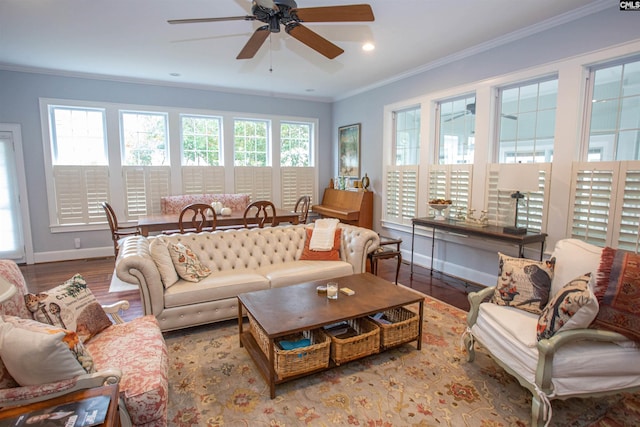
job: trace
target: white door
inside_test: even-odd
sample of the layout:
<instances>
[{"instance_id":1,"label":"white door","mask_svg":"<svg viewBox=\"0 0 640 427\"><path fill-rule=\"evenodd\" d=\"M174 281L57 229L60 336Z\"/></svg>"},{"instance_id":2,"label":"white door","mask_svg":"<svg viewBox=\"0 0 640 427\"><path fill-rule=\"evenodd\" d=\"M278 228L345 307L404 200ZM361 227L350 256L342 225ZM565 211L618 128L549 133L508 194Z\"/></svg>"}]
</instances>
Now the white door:
<instances>
[{"instance_id":1,"label":"white door","mask_svg":"<svg viewBox=\"0 0 640 427\"><path fill-rule=\"evenodd\" d=\"M12 124L0 124L0 237L0 258L14 260L20 263L24 262L33 263L33 252L31 242L26 187L26 182L23 163L20 125Z\"/></svg>"}]
</instances>

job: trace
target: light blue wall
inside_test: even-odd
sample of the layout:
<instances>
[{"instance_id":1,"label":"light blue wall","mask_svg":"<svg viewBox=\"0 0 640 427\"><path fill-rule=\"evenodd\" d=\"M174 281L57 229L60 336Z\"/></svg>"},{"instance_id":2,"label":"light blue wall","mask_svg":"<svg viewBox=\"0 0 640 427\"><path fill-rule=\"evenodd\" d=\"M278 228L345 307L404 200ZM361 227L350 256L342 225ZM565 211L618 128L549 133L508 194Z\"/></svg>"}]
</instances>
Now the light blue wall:
<instances>
[{"instance_id":1,"label":"light blue wall","mask_svg":"<svg viewBox=\"0 0 640 427\"><path fill-rule=\"evenodd\" d=\"M335 175L337 146L337 127L355 123L362 123L361 170L370 176L373 189L376 193L375 202L374 224L379 224L382 160L383 109L385 105L424 94L474 82L608 47L640 38L640 13L619 12L615 1L610 9L578 20L475 55L333 103L313 102L166 86L117 82L95 79L64 77L51 75L0 70L0 123L21 123L26 167L34 251L38 253L54 253L58 251L73 251L73 237L65 233L52 234L49 230L45 185L42 140L38 99L43 97L149 105L312 117L319 118L319 184L321 188ZM105 232L78 233L87 248L109 248L110 242ZM470 266L492 272L495 259L466 253L464 249L457 248L458 254L466 260L479 259ZM410 236L405 234L404 250L409 248ZM423 138L423 149L429 149L428 144ZM429 244L424 241L419 244L425 247Z\"/></svg>"},{"instance_id":2,"label":"light blue wall","mask_svg":"<svg viewBox=\"0 0 640 427\"><path fill-rule=\"evenodd\" d=\"M0 70L0 123L17 123L21 125L27 182L34 250L37 259L56 259L55 251L74 251L73 237L81 237L83 249L92 248L110 248L109 232L50 233L45 182L43 144L39 108L39 98L56 98L130 104L189 108L315 118L319 120L319 150L320 182L328 182L331 175L330 169L331 161L331 150L333 127L331 121L331 103L256 96L242 94L144 84L127 83L93 79L65 77L43 74L7 71ZM70 255L60 255L64 259ZM80 250L78 254L87 253Z\"/></svg>"},{"instance_id":3,"label":"light blue wall","mask_svg":"<svg viewBox=\"0 0 640 427\"><path fill-rule=\"evenodd\" d=\"M622 44L640 38L640 13L620 12L616 1L610 9L580 19L468 57L336 102L333 106L334 127L352 123L361 123L361 155L362 171L368 173L375 193L374 226L378 231L404 238L403 251L411 250L411 234L398 230L380 230L383 156L383 129L384 117L383 110L386 105L415 98L419 96L492 78ZM487 253L459 245L438 242L436 246L437 257L459 265L456 272L471 280L479 280L474 271L484 272L486 278L494 277L496 264L495 247L489 245ZM431 243L429 238L418 237L416 241L416 252L423 260L430 255ZM432 143L425 135L421 135L421 150L432 150ZM406 251L405 260L411 255Z\"/></svg>"}]
</instances>

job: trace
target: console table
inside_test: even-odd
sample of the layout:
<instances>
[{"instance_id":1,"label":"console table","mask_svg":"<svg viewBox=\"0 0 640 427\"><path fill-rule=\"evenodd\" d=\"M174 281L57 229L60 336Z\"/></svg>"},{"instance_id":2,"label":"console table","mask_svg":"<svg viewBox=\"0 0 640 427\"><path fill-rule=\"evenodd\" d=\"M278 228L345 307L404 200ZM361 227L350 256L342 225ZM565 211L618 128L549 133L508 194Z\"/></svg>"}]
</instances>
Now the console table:
<instances>
[{"instance_id":1,"label":"console table","mask_svg":"<svg viewBox=\"0 0 640 427\"><path fill-rule=\"evenodd\" d=\"M504 233L502 226L488 225L483 227L466 224L462 221L458 221L450 219L438 220L434 218L422 217L422 218L412 218L411 264L411 276L413 272L415 229L416 226L432 228L431 262L430 271L433 275L433 263L435 244L435 233L437 229L454 233L459 235L481 237L518 245L519 249L518 253L520 257L524 257L524 247L529 244L540 243L540 260L543 259L545 244L547 233L528 233L519 235Z\"/></svg>"}]
</instances>

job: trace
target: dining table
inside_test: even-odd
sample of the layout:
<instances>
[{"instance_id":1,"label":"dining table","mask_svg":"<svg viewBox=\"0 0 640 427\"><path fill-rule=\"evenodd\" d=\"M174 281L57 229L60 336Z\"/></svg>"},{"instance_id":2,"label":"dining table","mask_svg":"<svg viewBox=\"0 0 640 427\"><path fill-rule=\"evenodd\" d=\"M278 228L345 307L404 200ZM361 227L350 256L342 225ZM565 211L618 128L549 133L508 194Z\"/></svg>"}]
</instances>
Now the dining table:
<instances>
[{"instance_id":1,"label":"dining table","mask_svg":"<svg viewBox=\"0 0 640 427\"><path fill-rule=\"evenodd\" d=\"M179 213L173 213L171 214L158 214L142 216L138 217L138 225L143 236L147 236L152 232L161 232L179 229ZM232 211L230 215L223 215L219 214L215 217L217 218L216 227L237 227L239 228L244 226L244 211ZM299 223L299 213L284 209L276 208L275 217L276 215L276 225L283 223L290 223L295 225ZM265 223L272 223L271 218L268 218Z\"/></svg>"}]
</instances>

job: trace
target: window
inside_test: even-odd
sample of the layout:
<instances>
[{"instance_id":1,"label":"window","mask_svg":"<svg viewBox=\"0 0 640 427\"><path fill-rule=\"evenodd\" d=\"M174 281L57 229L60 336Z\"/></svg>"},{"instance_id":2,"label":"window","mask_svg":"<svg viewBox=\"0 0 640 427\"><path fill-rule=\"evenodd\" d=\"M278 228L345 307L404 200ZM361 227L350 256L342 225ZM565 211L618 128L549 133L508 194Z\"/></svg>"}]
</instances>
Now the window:
<instances>
[{"instance_id":1,"label":"window","mask_svg":"<svg viewBox=\"0 0 640 427\"><path fill-rule=\"evenodd\" d=\"M312 166L312 162L314 126L310 123L283 121L280 125L280 155L282 208L293 210L298 199L302 196L314 196L316 188L315 183L315 170Z\"/></svg>"},{"instance_id":2,"label":"window","mask_svg":"<svg viewBox=\"0 0 640 427\"><path fill-rule=\"evenodd\" d=\"M636 58L623 63L609 64L592 69L590 74L591 90L590 116L588 150L587 161L640 160L640 94L640 59Z\"/></svg>"},{"instance_id":3,"label":"window","mask_svg":"<svg viewBox=\"0 0 640 427\"><path fill-rule=\"evenodd\" d=\"M555 127L555 121L558 86L558 78L554 78L527 83L509 87L505 87L499 90L499 154L498 163L533 163L548 162L552 161Z\"/></svg>"},{"instance_id":4,"label":"window","mask_svg":"<svg viewBox=\"0 0 640 427\"><path fill-rule=\"evenodd\" d=\"M222 134L222 126L220 117L209 117L203 116L181 115L181 122L182 152L182 165L191 166L218 166L222 164L221 152Z\"/></svg>"},{"instance_id":5,"label":"window","mask_svg":"<svg viewBox=\"0 0 640 427\"><path fill-rule=\"evenodd\" d=\"M439 164L472 164L474 159L475 127L475 114L476 102L475 95L461 98L439 102L437 107L438 115L438 132L439 136L438 141L439 148L438 161Z\"/></svg>"},{"instance_id":6,"label":"window","mask_svg":"<svg viewBox=\"0 0 640 427\"><path fill-rule=\"evenodd\" d=\"M419 161L420 135L420 107L412 107L412 108L395 112L393 113L394 121L394 139L395 165L417 165Z\"/></svg>"},{"instance_id":7,"label":"window","mask_svg":"<svg viewBox=\"0 0 640 427\"><path fill-rule=\"evenodd\" d=\"M105 109L78 108L58 106L50 106L49 110L51 126L53 165L108 165L105 123Z\"/></svg>"},{"instance_id":8,"label":"window","mask_svg":"<svg viewBox=\"0 0 640 427\"><path fill-rule=\"evenodd\" d=\"M569 233L571 237L578 238L602 247L609 246L631 251L637 252L640 247L640 161L623 161L621 162L574 163L572 174L572 207Z\"/></svg>"},{"instance_id":9,"label":"window","mask_svg":"<svg viewBox=\"0 0 640 427\"><path fill-rule=\"evenodd\" d=\"M99 204L102 200L109 200L107 142L106 133L106 118L104 109L50 105L48 108L50 129L52 175L54 191L52 223L61 225L98 223L106 221L104 212Z\"/></svg>"},{"instance_id":10,"label":"window","mask_svg":"<svg viewBox=\"0 0 640 427\"><path fill-rule=\"evenodd\" d=\"M280 149L281 155L280 165L285 167L290 166L304 167L311 165L312 133L312 125L308 123L304 123L282 122L281 127L280 135L281 141L281 145Z\"/></svg>"},{"instance_id":11,"label":"window","mask_svg":"<svg viewBox=\"0 0 640 427\"><path fill-rule=\"evenodd\" d=\"M502 226L514 226L515 203L519 203L518 210L518 220L517 227L523 227L536 232L545 232L546 228L550 189L551 163L545 163L515 165L512 167L523 168L523 173L538 173L538 191L525 192L525 198L520 200L512 198L513 190L506 190L498 188L501 165L495 163L488 166L486 189L487 212L490 223Z\"/></svg>"},{"instance_id":12,"label":"window","mask_svg":"<svg viewBox=\"0 0 640 427\"><path fill-rule=\"evenodd\" d=\"M156 166L168 164L167 129L167 115L162 113L128 112L124 110L121 114L121 135L124 152L124 159L123 164L133 166Z\"/></svg>"},{"instance_id":13,"label":"window","mask_svg":"<svg viewBox=\"0 0 640 427\"><path fill-rule=\"evenodd\" d=\"M392 145L393 149L391 155L390 162L385 171L384 209L383 214L384 219L403 224L410 224L417 213L419 160L420 150L420 123L421 107L417 106L391 112L393 122Z\"/></svg>"},{"instance_id":14,"label":"window","mask_svg":"<svg viewBox=\"0 0 640 427\"><path fill-rule=\"evenodd\" d=\"M267 166L270 164L269 159L269 122L264 120L234 120L234 166Z\"/></svg>"},{"instance_id":15,"label":"window","mask_svg":"<svg viewBox=\"0 0 640 427\"><path fill-rule=\"evenodd\" d=\"M471 185L472 181L473 165L468 164L466 165L431 165L429 172L429 200L438 199L443 199L453 201L448 214L453 216L466 214L471 204Z\"/></svg>"}]
</instances>

